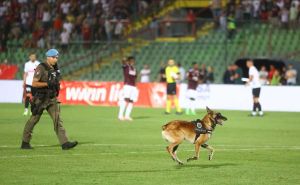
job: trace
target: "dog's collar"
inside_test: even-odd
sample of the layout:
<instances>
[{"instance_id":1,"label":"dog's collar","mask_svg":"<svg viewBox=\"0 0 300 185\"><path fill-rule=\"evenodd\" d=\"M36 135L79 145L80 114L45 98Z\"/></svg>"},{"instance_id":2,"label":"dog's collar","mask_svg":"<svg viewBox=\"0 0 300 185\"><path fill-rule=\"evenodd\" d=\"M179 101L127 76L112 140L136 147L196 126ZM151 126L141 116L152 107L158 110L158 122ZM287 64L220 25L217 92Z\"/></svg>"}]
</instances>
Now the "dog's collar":
<instances>
[{"instance_id":1,"label":"dog's collar","mask_svg":"<svg viewBox=\"0 0 300 185\"><path fill-rule=\"evenodd\" d=\"M212 126L212 130L214 130L217 124L217 122L216 118L209 118L212 123L211 128Z\"/></svg>"}]
</instances>

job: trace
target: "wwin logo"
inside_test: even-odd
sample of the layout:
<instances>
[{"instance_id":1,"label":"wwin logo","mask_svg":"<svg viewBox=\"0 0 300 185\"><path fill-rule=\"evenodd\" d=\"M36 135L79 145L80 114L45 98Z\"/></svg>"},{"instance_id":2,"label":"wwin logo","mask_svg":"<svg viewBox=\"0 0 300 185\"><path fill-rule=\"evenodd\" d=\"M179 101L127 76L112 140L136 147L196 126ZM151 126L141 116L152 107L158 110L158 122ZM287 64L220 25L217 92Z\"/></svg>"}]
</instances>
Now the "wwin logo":
<instances>
[{"instance_id":1,"label":"wwin logo","mask_svg":"<svg viewBox=\"0 0 300 185\"><path fill-rule=\"evenodd\" d=\"M97 88L79 87L72 87L66 89L66 100L69 101L80 101L84 100L84 101L88 102L92 101L93 102L105 101L107 93L107 92L106 88Z\"/></svg>"}]
</instances>

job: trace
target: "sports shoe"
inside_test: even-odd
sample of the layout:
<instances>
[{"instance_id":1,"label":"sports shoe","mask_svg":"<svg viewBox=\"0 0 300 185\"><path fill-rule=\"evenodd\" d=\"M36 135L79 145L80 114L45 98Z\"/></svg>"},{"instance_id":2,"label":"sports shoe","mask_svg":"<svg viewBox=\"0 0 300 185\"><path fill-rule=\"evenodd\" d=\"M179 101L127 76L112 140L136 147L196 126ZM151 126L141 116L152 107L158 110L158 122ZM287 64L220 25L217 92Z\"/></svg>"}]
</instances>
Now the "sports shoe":
<instances>
[{"instance_id":1,"label":"sports shoe","mask_svg":"<svg viewBox=\"0 0 300 185\"><path fill-rule=\"evenodd\" d=\"M67 141L69 142L67 142L62 145L61 144L62 150L68 150L73 148L79 143L77 141L71 142Z\"/></svg>"},{"instance_id":2,"label":"sports shoe","mask_svg":"<svg viewBox=\"0 0 300 185\"><path fill-rule=\"evenodd\" d=\"M186 109L185 112L186 115L190 115L190 113L189 109Z\"/></svg>"},{"instance_id":3,"label":"sports shoe","mask_svg":"<svg viewBox=\"0 0 300 185\"><path fill-rule=\"evenodd\" d=\"M133 119L130 117L125 117L124 120L128 121L132 121Z\"/></svg>"},{"instance_id":4,"label":"sports shoe","mask_svg":"<svg viewBox=\"0 0 300 185\"><path fill-rule=\"evenodd\" d=\"M170 112L166 112L163 114L167 115L170 115Z\"/></svg>"},{"instance_id":5,"label":"sports shoe","mask_svg":"<svg viewBox=\"0 0 300 185\"><path fill-rule=\"evenodd\" d=\"M197 112L193 111L192 110L191 115L196 115L196 113Z\"/></svg>"},{"instance_id":6,"label":"sports shoe","mask_svg":"<svg viewBox=\"0 0 300 185\"><path fill-rule=\"evenodd\" d=\"M21 148L22 149L33 149L33 147L31 147L30 143L29 143L22 141Z\"/></svg>"},{"instance_id":7,"label":"sports shoe","mask_svg":"<svg viewBox=\"0 0 300 185\"><path fill-rule=\"evenodd\" d=\"M121 121L124 121L124 117L119 117L117 118Z\"/></svg>"},{"instance_id":8,"label":"sports shoe","mask_svg":"<svg viewBox=\"0 0 300 185\"><path fill-rule=\"evenodd\" d=\"M264 114L261 110L259 113L259 116L264 116Z\"/></svg>"},{"instance_id":9,"label":"sports shoe","mask_svg":"<svg viewBox=\"0 0 300 185\"><path fill-rule=\"evenodd\" d=\"M174 114L178 115L182 115L184 113L181 112L177 112Z\"/></svg>"}]
</instances>

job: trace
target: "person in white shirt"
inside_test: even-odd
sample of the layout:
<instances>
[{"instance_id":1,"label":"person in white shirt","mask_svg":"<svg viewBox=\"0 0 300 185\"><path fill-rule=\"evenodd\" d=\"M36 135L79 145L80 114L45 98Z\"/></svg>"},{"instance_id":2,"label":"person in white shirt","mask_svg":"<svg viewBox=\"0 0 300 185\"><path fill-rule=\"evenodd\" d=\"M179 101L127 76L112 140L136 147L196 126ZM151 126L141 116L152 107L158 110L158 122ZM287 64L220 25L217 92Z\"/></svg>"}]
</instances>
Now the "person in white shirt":
<instances>
[{"instance_id":1,"label":"person in white shirt","mask_svg":"<svg viewBox=\"0 0 300 185\"><path fill-rule=\"evenodd\" d=\"M179 71L180 73L180 77L178 81L177 79L178 83L180 83L184 82L184 81L186 77L186 71L185 70L179 62L178 64Z\"/></svg>"},{"instance_id":2,"label":"person in white shirt","mask_svg":"<svg viewBox=\"0 0 300 185\"><path fill-rule=\"evenodd\" d=\"M29 56L29 61L25 63L23 79L23 89L24 87L26 92L25 101L25 109L23 114L24 116L28 115L28 109L31 97L34 95L34 90L32 87L32 83L34 74L36 67L41 63L37 60L36 59L36 54L32 53Z\"/></svg>"},{"instance_id":3,"label":"person in white shirt","mask_svg":"<svg viewBox=\"0 0 300 185\"><path fill-rule=\"evenodd\" d=\"M261 66L261 68L259 72L260 80L261 85L268 85L269 81L268 83L268 71L267 71L265 66Z\"/></svg>"},{"instance_id":4,"label":"person in white shirt","mask_svg":"<svg viewBox=\"0 0 300 185\"><path fill-rule=\"evenodd\" d=\"M140 76L141 76L140 82L145 83L150 82L150 77L151 71L149 67L149 65L145 64L143 68L140 72Z\"/></svg>"},{"instance_id":5,"label":"person in white shirt","mask_svg":"<svg viewBox=\"0 0 300 185\"><path fill-rule=\"evenodd\" d=\"M68 47L70 36L70 35L65 28L64 30L63 28L63 31L60 35L61 42L61 46L63 51L66 51Z\"/></svg>"},{"instance_id":6,"label":"person in white shirt","mask_svg":"<svg viewBox=\"0 0 300 185\"><path fill-rule=\"evenodd\" d=\"M287 81L287 85L296 85L297 83L297 70L293 68L293 66L294 65L290 64L288 65L288 69L285 74Z\"/></svg>"},{"instance_id":7,"label":"person in white shirt","mask_svg":"<svg viewBox=\"0 0 300 185\"><path fill-rule=\"evenodd\" d=\"M259 112L259 116L263 116L263 113L260 102L259 103L259 98L260 94L261 86L259 75L259 73L257 69L254 65L252 60L248 60L246 63L246 64L249 69L249 80L247 84L251 86L252 88L253 101L253 105L252 116L256 116L257 114L257 108Z\"/></svg>"}]
</instances>

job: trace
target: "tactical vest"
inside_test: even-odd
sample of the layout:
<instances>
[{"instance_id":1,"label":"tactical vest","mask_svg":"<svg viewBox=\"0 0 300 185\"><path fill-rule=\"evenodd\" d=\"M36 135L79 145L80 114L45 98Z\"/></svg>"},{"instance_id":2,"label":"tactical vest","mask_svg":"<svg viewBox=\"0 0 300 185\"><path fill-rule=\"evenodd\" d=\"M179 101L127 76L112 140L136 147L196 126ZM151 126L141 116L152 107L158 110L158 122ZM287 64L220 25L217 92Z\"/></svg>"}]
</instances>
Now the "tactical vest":
<instances>
[{"instance_id":1,"label":"tactical vest","mask_svg":"<svg viewBox=\"0 0 300 185\"><path fill-rule=\"evenodd\" d=\"M57 84L56 86L52 88L46 87L40 88L36 88L36 94L40 95L42 94L46 95L50 98L52 98L58 96L60 88L59 79L60 81L60 73L56 64L56 67L52 68L48 65L45 63L40 63L40 65L42 65L47 72L48 73L47 82L51 80L57 80Z\"/></svg>"}]
</instances>

